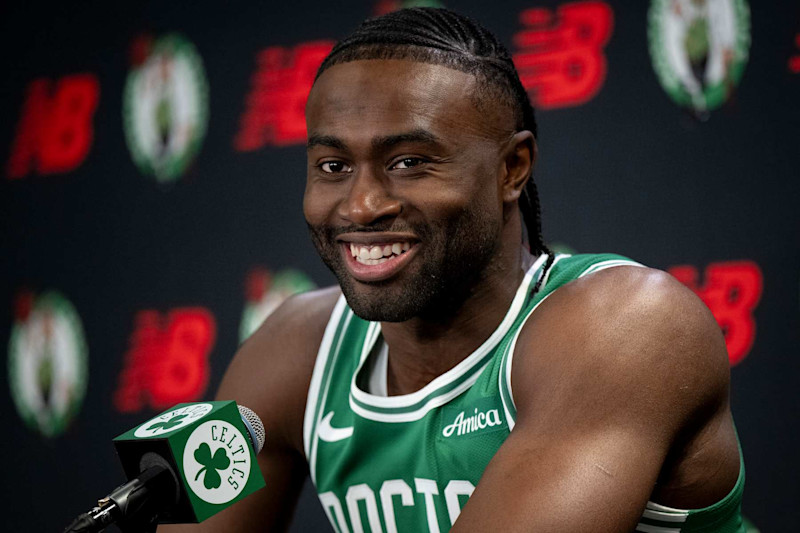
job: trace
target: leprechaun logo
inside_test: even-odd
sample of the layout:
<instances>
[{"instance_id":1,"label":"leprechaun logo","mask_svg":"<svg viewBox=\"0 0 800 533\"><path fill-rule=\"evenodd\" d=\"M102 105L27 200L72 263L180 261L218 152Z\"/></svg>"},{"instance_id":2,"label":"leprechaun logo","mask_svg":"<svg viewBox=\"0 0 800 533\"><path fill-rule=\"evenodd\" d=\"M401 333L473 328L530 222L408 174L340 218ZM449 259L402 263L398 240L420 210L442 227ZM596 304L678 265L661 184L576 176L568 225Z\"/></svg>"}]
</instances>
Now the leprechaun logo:
<instances>
[{"instance_id":1,"label":"leprechaun logo","mask_svg":"<svg viewBox=\"0 0 800 533\"><path fill-rule=\"evenodd\" d=\"M244 342L275 309L285 300L292 295L314 289L316 286L310 278L298 270L286 269L274 274L265 269L258 268L251 271L247 277L246 288L246 303L240 326L240 341Z\"/></svg>"},{"instance_id":2,"label":"leprechaun logo","mask_svg":"<svg viewBox=\"0 0 800 533\"><path fill-rule=\"evenodd\" d=\"M8 373L12 397L19 414L29 427L47 437L55 437L63 432L80 409L86 390L88 370L88 357L86 341L79 316L70 302L58 291L49 291L37 296L29 292L22 292L17 297L14 323L12 327L9 345Z\"/></svg>"},{"instance_id":3,"label":"leprechaun logo","mask_svg":"<svg viewBox=\"0 0 800 533\"><path fill-rule=\"evenodd\" d=\"M197 497L206 502L216 504L226 503L237 497L243 490L248 480L251 467L251 454L245 436L232 424L223 420L212 420L201 424L192 432L185 444L183 456L184 474L188 485Z\"/></svg>"},{"instance_id":4,"label":"leprechaun logo","mask_svg":"<svg viewBox=\"0 0 800 533\"><path fill-rule=\"evenodd\" d=\"M175 409L157 416L139 426L134 433L135 437L141 438L156 437L174 431L195 421L203 417L211 411L213 407L211 404L204 403L202 404L193 404Z\"/></svg>"},{"instance_id":5,"label":"leprechaun logo","mask_svg":"<svg viewBox=\"0 0 800 533\"><path fill-rule=\"evenodd\" d=\"M123 102L123 115L126 140L134 161L142 173L152 176L160 183L170 183L176 181L185 171L199 151L206 131L208 112L208 88L202 61L193 44L179 34L170 34L157 39L139 38L132 47L133 65L127 78Z\"/></svg>"},{"instance_id":6,"label":"leprechaun logo","mask_svg":"<svg viewBox=\"0 0 800 533\"><path fill-rule=\"evenodd\" d=\"M748 58L750 42L750 15L747 0L651 0L648 29L650 54L660 83L672 100L701 116L725 103L730 97L741 80Z\"/></svg>"}]
</instances>

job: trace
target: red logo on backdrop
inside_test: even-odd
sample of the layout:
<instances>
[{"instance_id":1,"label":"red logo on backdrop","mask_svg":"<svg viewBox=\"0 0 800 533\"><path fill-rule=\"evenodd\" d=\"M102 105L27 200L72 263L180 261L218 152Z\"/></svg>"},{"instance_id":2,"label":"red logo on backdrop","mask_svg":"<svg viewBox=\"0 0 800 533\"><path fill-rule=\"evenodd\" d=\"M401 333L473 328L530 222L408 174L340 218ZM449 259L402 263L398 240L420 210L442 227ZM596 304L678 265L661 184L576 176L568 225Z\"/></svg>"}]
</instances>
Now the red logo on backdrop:
<instances>
[{"instance_id":1,"label":"red logo on backdrop","mask_svg":"<svg viewBox=\"0 0 800 533\"><path fill-rule=\"evenodd\" d=\"M246 102L246 109L240 120L240 129L234 141L234 148L239 151L251 151L259 149L266 145L274 145L279 146L302 143L306 141L305 105L318 68L333 46L333 42L325 41L302 43L291 50L280 47L270 47L260 52L257 59L258 67L251 81L251 89Z\"/></svg>"},{"instance_id":2,"label":"red logo on backdrop","mask_svg":"<svg viewBox=\"0 0 800 533\"><path fill-rule=\"evenodd\" d=\"M26 95L7 167L7 176L11 179L24 178L29 172L36 171L42 175L67 172L75 169L84 161L90 149L93 136L92 120L99 98L99 83L93 74L77 74L64 77L54 83L44 78L33 80L27 87Z\"/></svg>"},{"instance_id":3,"label":"red logo on backdrop","mask_svg":"<svg viewBox=\"0 0 800 533\"><path fill-rule=\"evenodd\" d=\"M791 72L796 74L800 74L800 32L795 37L795 44L797 48L797 54L790 58L788 63L788 67Z\"/></svg>"},{"instance_id":4,"label":"red logo on backdrop","mask_svg":"<svg viewBox=\"0 0 800 533\"><path fill-rule=\"evenodd\" d=\"M129 350L125 356L125 366L120 376L118 387L114 394L114 403L119 412L133 412L141 410L147 406L157 410L182 402L196 401L201 398L207 388L210 371L208 357L215 343L216 327L213 315L204 308L182 308L173 310L166 315L154 310L139 311L135 319L135 329L131 337Z\"/></svg>"},{"instance_id":5,"label":"red logo on backdrop","mask_svg":"<svg viewBox=\"0 0 800 533\"><path fill-rule=\"evenodd\" d=\"M402 9L403 6L401 0L379 0L375 5L373 9L373 15L377 17Z\"/></svg>"},{"instance_id":6,"label":"red logo on backdrop","mask_svg":"<svg viewBox=\"0 0 800 533\"><path fill-rule=\"evenodd\" d=\"M606 76L607 64L603 49L608 42L613 28L613 10L603 1L586 1L565 4L559 7L556 14L545 8L534 8L523 11L520 15L520 20L525 29L514 35L514 44L518 51L512 55L523 85L528 90L534 105L543 109L581 105L593 98L602 86Z\"/></svg>"},{"instance_id":7,"label":"red logo on backdrop","mask_svg":"<svg viewBox=\"0 0 800 533\"><path fill-rule=\"evenodd\" d=\"M744 359L752 347L756 333L756 326L753 313L763 293L763 277L760 269L756 263L747 261L713 263L705 269L705 283L700 287L698 277L698 269L693 266L674 266L667 271L695 292L711 310L724 333L731 366L736 365Z\"/></svg>"}]
</instances>

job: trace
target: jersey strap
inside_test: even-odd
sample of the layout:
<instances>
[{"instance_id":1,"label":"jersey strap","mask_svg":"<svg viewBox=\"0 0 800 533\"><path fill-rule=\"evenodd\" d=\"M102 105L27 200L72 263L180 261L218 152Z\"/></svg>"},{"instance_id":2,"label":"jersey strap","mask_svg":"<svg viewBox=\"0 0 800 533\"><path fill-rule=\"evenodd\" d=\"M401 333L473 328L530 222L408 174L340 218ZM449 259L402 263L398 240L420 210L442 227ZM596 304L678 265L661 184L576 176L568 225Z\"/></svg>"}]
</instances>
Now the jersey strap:
<instances>
[{"instance_id":1,"label":"jersey strap","mask_svg":"<svg viewBox=\"0 0 800 533\"><path fill-rule=\"evenodd\" d=\"M502 402L510 429L514 428L517 411L515 406L511 384L511 375L514 352L519 335L525 324L536 309L557 289L571 281L605 269L623 266L633 266L642 267L643 265L620 255L612 254L590 254L570 255L560 254L555 257L552 265L542 282L539 292L533 298L523 314L516 330L504 347L498 379Z\"/></svg>"},{"instance_id":2,"label":"jersey strap","mask_svg":"<svg viewBox=\"0 0 800 533\"><path fill-rule=\"evenodd\" d=\"M323 416L322 405L318 398L325 396L330 385L330 370L335 363L335 355L339 350L334 348L340 346L343 338L343 333L352 318L352 314L347 307L343 294L337 302L325 331L316 360L308 392L304 420L303 436L304 442L304 451L309 465L316 465L317 441L312 438ZM311 468L312 481L315 481L315 469ZM334 357L329 357L333 351Z\"/></svg>"}]
</instances>

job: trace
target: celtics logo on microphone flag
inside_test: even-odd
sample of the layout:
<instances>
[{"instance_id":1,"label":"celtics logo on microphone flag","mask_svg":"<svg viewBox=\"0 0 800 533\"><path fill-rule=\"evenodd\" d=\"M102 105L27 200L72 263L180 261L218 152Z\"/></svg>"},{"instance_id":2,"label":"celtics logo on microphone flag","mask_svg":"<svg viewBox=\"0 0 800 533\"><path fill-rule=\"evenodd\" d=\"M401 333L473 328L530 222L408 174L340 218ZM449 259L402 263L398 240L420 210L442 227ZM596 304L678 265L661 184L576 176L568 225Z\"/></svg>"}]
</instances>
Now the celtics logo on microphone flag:
<instances>
[{"instance_id":1,"label":"celtics logo on microphone flag","mask_svg":"<svg viewBox=\"0 0 800 533\"><path fill-rule=\"evenodd\" d=\"M235 402L231 401L215 401L190 404L179 404L113 440L128 478L138 475L140 466L136 461L128 458L140 457L149 452L154 452L164 457L174 457L174 466L186 493L193 515L169 516L170 521L181 522L202 521L265 485L247 430Z\"/></svg>"},{"instance_id":2,"label":"celtics logo on microphone flag","mask_svg":"<svg viewBox=\"0 0 800 533\"><path fill-rule=\"evenodd\" d=\"M135 430L134 435L140 438L158 436L176 430L197 420L202 418L212 410L213 406L209 403L203 403L199 404L191 404L185 407L176 408L161 414L145 423Z\"/></svg>"},{"instance_id":3,"label":"celtics logo on microphone flag","mask_svg":"<svg viewBox=\"0 0 800 533\"><path fill-rule=\"evenodd\" d=\"M192 433L186 443L183 454L183 470L189 487L197 497L206 502L214 504L223 504L231 501L239 495L246 485L250 472L252 463L245 435L231 424L223 420L215 420L202 423Z\"/></svg>"}]
</instances>

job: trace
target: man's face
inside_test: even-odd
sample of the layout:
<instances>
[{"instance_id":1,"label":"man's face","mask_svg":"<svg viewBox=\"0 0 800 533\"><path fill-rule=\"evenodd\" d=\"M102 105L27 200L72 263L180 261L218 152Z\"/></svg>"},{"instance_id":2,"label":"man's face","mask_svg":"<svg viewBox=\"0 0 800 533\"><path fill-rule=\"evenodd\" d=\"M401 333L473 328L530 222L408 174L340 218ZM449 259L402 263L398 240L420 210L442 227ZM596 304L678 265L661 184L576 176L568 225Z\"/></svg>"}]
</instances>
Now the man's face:
<instances>
[{"instance_id":1,"label":"man's face","mask_svg":"<svg viewBox=\"0 0 800 533\"><path fill-rule=\"evenodd\" d=\"M514 132L500 128L502 112L475 109L476 80L472 75L441 66L404 60L361 60L335 65L323 73L310 93L306 111L308 130L308 161L304 211L314 243L324 262L335 273L351 308L365 320L404 321L416 316L433 318L460 305L491 270L492 259L500 247L503 218L501 179L503 141Z\"/></svg>"}]
</instances>

